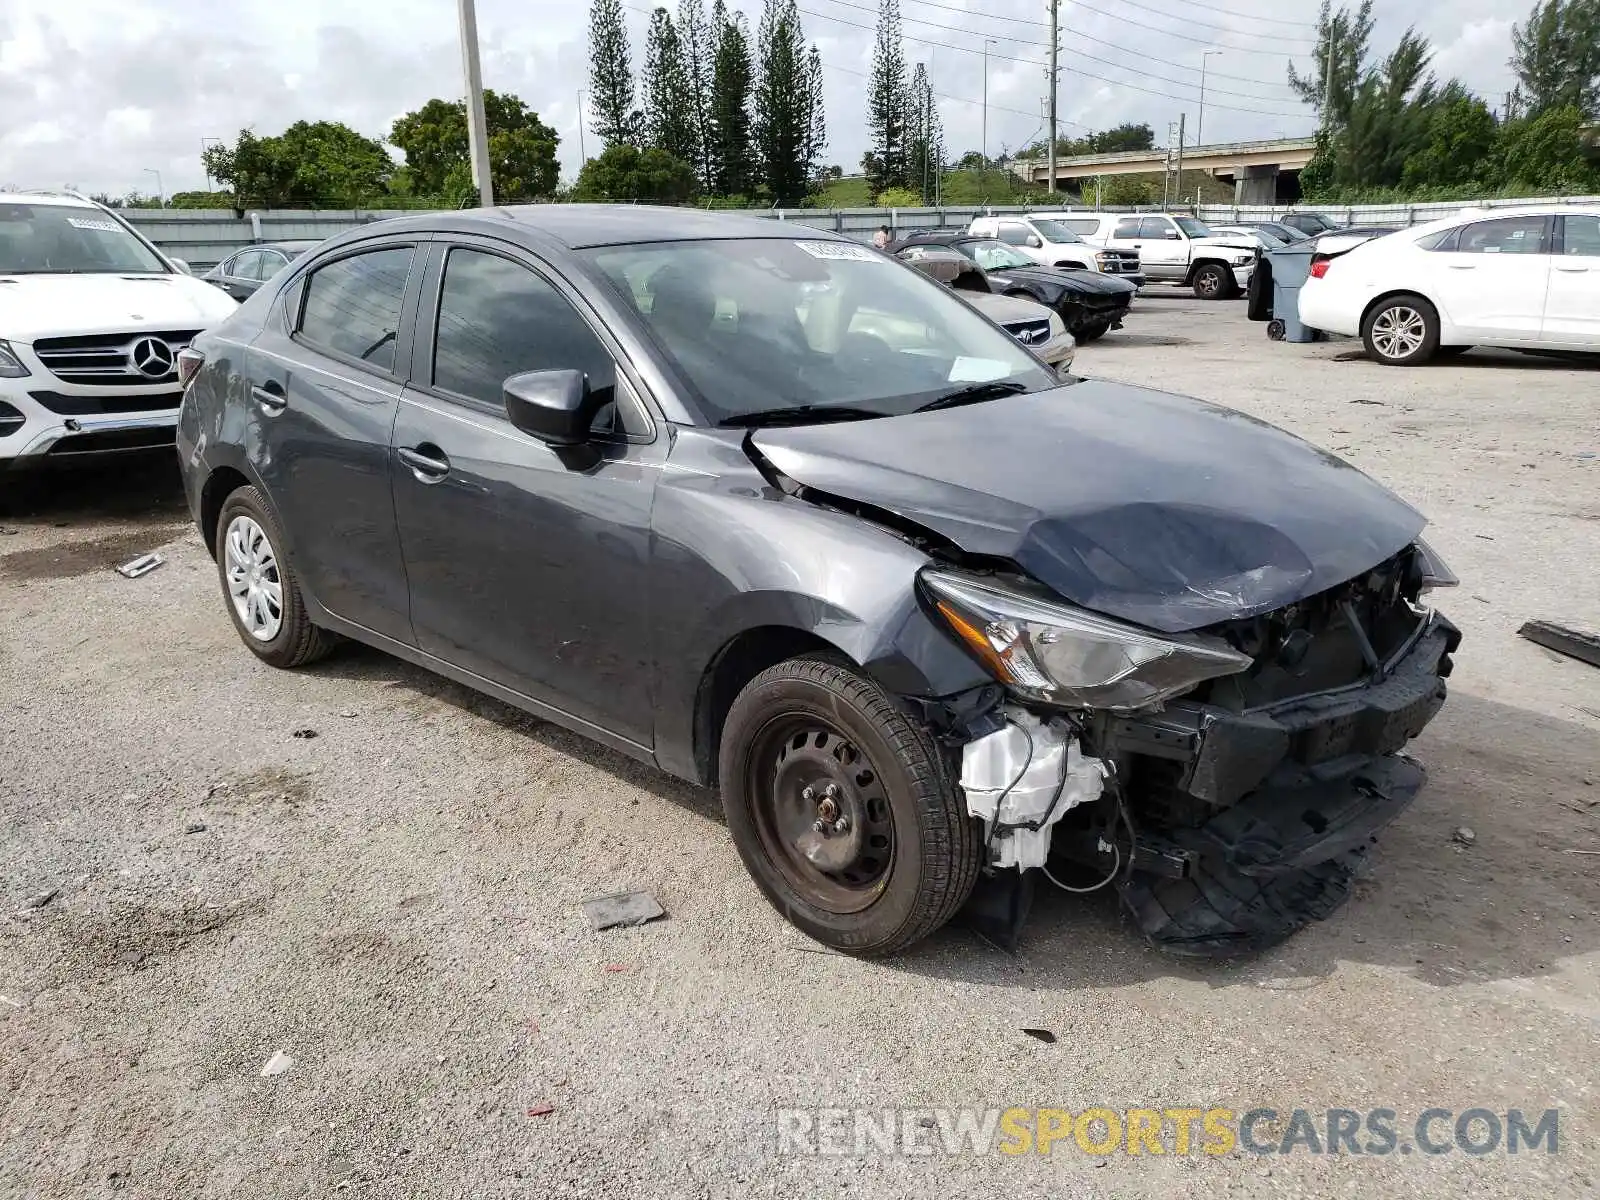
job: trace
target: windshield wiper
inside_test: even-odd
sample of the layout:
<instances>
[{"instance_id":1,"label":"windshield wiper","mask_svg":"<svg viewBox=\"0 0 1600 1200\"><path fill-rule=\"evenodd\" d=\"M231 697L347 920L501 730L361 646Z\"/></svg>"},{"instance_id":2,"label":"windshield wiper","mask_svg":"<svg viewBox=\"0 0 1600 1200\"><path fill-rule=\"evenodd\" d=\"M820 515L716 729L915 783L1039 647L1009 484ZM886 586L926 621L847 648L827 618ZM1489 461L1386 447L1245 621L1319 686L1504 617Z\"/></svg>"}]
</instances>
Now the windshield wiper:
<instances>
[{"instance_id":1,"label":"windshield wiper","mask_svg":"<svg viewBox=\"0 0 1600 1200\"><path fill-rule=\"evenodd\" d=\"M894 415L886 412L853 406L804 404L799 406L756 411L729 416L719 421L717 425L727 427L758 427L825 423L835 421L874 419Z\"/></svg>"},{"instance_id":2,"label":"windshield wiper","mask_svg":"<svg viewBox=\"0 0 1600 1200\"><path fill-rule=\"evenodd\" d=\"M947 392L921 405L913 411L922 412L986 401L1028 391L1027 385L1014 381L1001 380L974 384Z\"/></svg>"}]
</instances>

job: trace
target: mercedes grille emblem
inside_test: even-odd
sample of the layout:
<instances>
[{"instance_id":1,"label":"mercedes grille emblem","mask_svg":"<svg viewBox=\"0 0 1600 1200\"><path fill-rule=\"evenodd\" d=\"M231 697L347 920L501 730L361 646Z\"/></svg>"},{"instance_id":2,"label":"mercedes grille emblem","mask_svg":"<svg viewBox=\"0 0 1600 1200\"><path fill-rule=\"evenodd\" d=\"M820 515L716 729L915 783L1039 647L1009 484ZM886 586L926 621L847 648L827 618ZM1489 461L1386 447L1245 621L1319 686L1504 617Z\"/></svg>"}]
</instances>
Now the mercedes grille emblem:
<instances>
[{"instance_id":1,"label":"mercedes grille emblem","mask_svg":"<svg viewBox=\"0 0 1600 1200\"><path fill-rule=\"evenodd\" d=\"M167 343L155 337L145 337L136 341L130 346L128 354L129 360L134 369L149 379L160 379L172 373L175 363L174 355Z\"/></svg>"}]
</instances>

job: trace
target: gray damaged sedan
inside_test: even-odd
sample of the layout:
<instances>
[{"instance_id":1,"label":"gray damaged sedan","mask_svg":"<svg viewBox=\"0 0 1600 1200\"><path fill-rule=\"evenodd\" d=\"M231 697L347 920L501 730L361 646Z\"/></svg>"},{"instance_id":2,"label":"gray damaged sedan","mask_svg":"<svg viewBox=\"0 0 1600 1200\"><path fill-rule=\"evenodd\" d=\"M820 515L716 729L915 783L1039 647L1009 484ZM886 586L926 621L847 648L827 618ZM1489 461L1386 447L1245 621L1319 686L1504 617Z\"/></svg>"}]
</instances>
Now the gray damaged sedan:
<instances>
[{"instance_id":1,"label":"gray damaged sedan","mask_svg":"<svg viewBox=\"0 0 1600 1200\"><path fill-rule=\"evenodd\" d=\"M1343 461L1239 412L1142 388L1063 379L942 286L888 257L826 233L761 219L632 207L551 206L424 216L372 224L327 242L282 272L183 354L179 452L193 514L217 563L222 601L245 646L272 666L302 667L350 637L458 681L721 794L732 838L762 893L811 938L852 954L892 954L958 914L1014 945L1036 886L1115 890L1143 935L1176 953L1232 954L1270 945L1345 900L1362 852L1423 786L1424 769L1401 751L1440 708L1459 633L1427 604L1430 590L1455 581L1424 542L1420 514Z\"/></svg>"}]
</instances>

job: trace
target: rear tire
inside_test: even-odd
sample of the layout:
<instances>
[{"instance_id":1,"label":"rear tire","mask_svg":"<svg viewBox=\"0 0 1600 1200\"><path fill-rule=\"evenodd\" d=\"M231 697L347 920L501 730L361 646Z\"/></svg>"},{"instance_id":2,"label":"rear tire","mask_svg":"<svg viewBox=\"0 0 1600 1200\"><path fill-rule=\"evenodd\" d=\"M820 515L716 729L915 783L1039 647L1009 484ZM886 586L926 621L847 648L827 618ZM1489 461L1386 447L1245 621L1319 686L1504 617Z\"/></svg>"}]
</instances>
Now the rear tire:
<instances>
[{"instance_id":1,"label":"rear tire","mask_svg":"<svg viewBox=\"0 0 1600 1200\"><path fill-rule=\"evenodd\" d=\"M244 644L267 664L281 668L298 668L324 657L336 643L335 636L311 623L292 563L287 556L282 530L260 491L249 485L233 491L222 505L217 524L215 557L226 608Z\"/></svg>"},{"instance_id":2,"label":"rear tire","mask_svg":"<svg viewBox=\"0 0 1600 1200\"><path fill-rule=\"evenodd\" d=\"M1208 263L1201 266L1196 270L1192 278L1192 288L1196 297L1203 300L1219 300L1231 298L1235 294L1236 286L1231 273L1219 264Z\"/></svg>"},{"instance_id":3,"label":"rear tire","mask_svg":"<svg viewBox=\"0 0 1600 1200\"><path fill-rule=\"evenodd\" d=\"M1416 295L1402 294L1384 299L1368 313L1362 324L1362 336L1368 355L1385 366L1415 366L1425 363L1437 354L1439 339L1439 319L1436 311L1426 299Z\"/></svg>"},{"instance_id":4,"label":"rear tire","mask_svg":"<svg viewBox=\"0 0 1600 1200\"><path fill-rule=\"evenodd\" d=\"M753 679L736 698L724 723L719 760L720 787L729 829L744 864L770 903L807 936L844 953L862 956L888 955L906 948L944 925L968 898L979 871L981 848L978 831L936 745L876 683L838 661L807 657L782 662ZM813 822L845 822L819 834Z\"/></svg>"}]
</instances>

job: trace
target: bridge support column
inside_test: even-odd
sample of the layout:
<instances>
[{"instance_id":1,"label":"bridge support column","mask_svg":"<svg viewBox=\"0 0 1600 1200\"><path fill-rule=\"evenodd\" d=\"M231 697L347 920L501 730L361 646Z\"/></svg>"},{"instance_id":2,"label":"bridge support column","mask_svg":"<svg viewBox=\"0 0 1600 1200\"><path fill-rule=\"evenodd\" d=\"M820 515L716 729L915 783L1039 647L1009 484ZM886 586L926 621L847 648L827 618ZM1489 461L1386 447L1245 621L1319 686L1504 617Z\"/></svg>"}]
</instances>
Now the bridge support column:
<instances>
[{"instance_id":1,"label":"bridge support column","mask_svg":"<svg viewBox=\"0 0 1600 1200\"><path fill-rule=\"evenodd\" d=\"M1276 203L1276 184L1279 168L1277 164L1241 167L1235 179L1235 193L1234 204L1239 205L1271 205Z\"/></svg>"}]
</instances>

